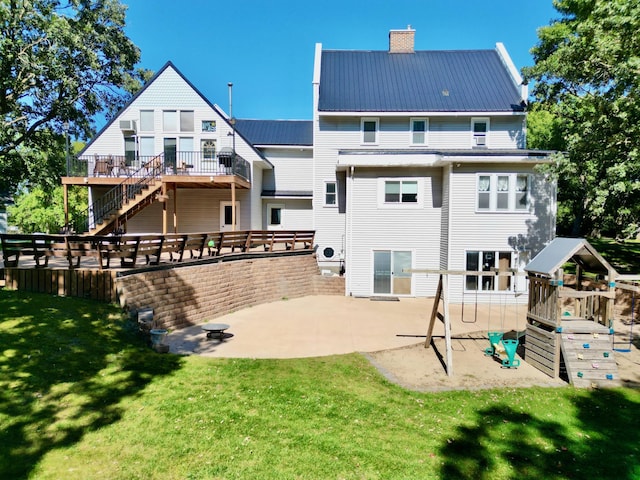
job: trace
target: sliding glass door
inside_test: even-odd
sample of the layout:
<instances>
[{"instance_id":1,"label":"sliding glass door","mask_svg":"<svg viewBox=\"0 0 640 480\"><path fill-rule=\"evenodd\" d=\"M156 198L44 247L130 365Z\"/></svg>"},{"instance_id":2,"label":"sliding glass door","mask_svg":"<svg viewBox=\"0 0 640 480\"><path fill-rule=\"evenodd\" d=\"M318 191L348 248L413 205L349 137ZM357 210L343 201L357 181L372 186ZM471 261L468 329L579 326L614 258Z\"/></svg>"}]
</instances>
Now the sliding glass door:
<instances>
[{"instance_id":1,"label":"sliding glass door","mask_svg":"<svg viewBox=\"0 0 640 480\"><path fill-rule=\"evenodd\" d=\"M412 251L407 251L377 250L373 252L373 293L381 295L387 294L400 295L412 295L412 273L404 272L403 270L412 268Z\"/></svg>"}]
</instances>

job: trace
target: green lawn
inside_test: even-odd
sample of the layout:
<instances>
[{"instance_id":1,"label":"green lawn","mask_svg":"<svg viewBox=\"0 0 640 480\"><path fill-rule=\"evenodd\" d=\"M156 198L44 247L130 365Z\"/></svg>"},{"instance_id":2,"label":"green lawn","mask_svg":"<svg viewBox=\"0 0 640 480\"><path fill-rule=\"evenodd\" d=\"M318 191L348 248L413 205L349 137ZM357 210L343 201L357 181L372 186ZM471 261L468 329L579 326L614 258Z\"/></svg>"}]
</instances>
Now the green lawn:
<instances>
[{"instance_id":1,"label":"green lawn","mask_svg":"<svg viewBox=\"0 0 640 480\"><path fill-rule=\"evenodd\" d=\"M407 391L389 383L358 354L301 360L252 360L210 359L157 354L146 347L116 308L88 301L1 290L0 299L0 478L14 479L316 479L483 479L640 478L640 392L626 389L593 392L564 388L509 389L466 392L419 393Z\"/></svg>"},{"instance_id":2,"label":"green lawn","mask_svg":"<svg viewBox=\"0 0 640 480\"><path fill-rule=\"evenodd\" d=\"M628 240L624 242L617 242L613 239L603 238L597 239L591 238L587 240L619 273L626 274L640 274L640 241L636 240Z\"/></svg>"}]
</instances>

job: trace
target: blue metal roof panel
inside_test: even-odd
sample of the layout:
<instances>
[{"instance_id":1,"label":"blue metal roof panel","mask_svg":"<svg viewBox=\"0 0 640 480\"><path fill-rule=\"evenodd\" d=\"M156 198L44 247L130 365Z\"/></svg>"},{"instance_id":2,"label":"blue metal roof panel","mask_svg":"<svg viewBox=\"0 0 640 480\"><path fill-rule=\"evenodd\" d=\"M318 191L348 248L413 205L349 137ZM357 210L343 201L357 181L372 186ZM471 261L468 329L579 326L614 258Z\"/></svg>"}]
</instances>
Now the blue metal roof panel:
<instances>
[{"instance_id":1,"label":"blue metal roof panel","mask_svg":"<svg viewBox=\"0 0 640 480\"><path fill-rule=\"evenodd\" d=\"M254 145L277 145L312 146L313 142L313 126L312 121L266 120L256 120L238 119L236 122L236 129L249 141Z\"/></svg>"},{"instance_id":2,"label":"blue metal roof panel","mask_svg":"<svg viewBox=\"0 0 640 480\"><path fill-rule=\"evenodd\" d=\"M390 112L466 112L522 111L520 92L496 50L443 51L418 51L408 54L391 54L385 51L329 51L322 52L319 106L319 111Z\"/></svg>"}]
</instances>

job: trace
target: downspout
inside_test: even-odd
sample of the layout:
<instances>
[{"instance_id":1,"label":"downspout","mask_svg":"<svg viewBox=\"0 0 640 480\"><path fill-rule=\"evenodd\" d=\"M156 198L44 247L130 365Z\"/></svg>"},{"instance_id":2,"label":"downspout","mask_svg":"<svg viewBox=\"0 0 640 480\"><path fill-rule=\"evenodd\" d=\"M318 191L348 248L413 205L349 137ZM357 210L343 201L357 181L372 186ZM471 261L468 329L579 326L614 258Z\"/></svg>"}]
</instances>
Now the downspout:
<instances>
[{"instance_id":1,"label":"downspout","mask_svg":"<svg viewBox=\"0 0 640 480\"><path fill-rule=\"evenodd\" d=\"M346 249L344 261L346 271L345 294L351 297L352 293L351 282L352 277L350 268L351 266L349 262L352 256L353 230L352 202L353 192L353 181L355 168L354 166L350 166L347 184L346 195L347 210L346 213Z\"/></svg>"},{"instance_id":2,"label":"downspout","mask_svg":"<svg viewBox=\"0 0 640 480\"><path fill-rule=\"evenodd\" d=\"M451 255L451 246L452 214L451 210L452 202L451 203L452 195L452 188L453 168L453 164L450 162L448 165L448 184L447 193L448 197L447 202L447 253L446 264L445 269L450 269ZM450 275L445 275L445 280L447 283L446 288L449 298L451 294L451 291L449 281Z\"/></svg>"}]
</instances>

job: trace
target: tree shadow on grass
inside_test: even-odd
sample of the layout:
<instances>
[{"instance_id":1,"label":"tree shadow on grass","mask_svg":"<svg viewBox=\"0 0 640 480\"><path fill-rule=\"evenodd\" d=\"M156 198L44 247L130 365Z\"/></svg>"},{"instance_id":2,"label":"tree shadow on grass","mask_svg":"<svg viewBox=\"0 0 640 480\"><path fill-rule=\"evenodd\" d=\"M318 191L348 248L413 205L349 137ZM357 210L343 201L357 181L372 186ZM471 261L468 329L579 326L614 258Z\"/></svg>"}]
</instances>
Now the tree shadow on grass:
<instances>
[{"instance_id":1,"label":"tree shadow on grass","mask_svg":"<svg viewBox=\"0 0 640 480\"><path fill-rule=\"evenodd\" d=\"M0 478L28 478L40 460L48 451L71 445L81 439L85 433L115 422L121 418L122 410L119 404L123 398L138 395L154 377L168 374L181 367L181 358L171 355L159 355L149 349L117 307L86 300L0 290L0 421Z\"/></svg>"},{"instance_id":2,"label":"tree shadow on grass","mask_svg":"<svg viewBox=\"0 0 640 480\"><path fill-rule=\"evenodd\" d=\"M573 415L560 417L576 423L572 426L563 424L556 411L550 410L544 419L505 405L492 406L478 411L478 421L475 425L459 427L455 436L442 447L441 452L445 460L440 477L447 479L471 478L476 479L515 478L521 479L558 478L598 478L637 479L640 474L640 405L625 394L625 390L598 390L593 392L573 391L564 397L574 405L567 407L574 410Z\"/></svg>"}]
</instances>

